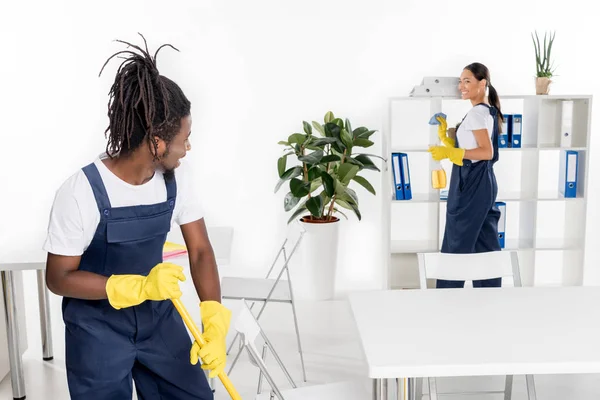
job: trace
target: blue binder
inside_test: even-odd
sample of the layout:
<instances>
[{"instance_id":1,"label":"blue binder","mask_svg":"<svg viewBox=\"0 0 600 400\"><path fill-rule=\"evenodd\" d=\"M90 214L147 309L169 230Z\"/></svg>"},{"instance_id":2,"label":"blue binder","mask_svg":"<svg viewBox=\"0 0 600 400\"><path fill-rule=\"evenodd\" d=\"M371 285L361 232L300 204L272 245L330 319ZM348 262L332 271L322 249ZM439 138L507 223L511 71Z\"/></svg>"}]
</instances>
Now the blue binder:
<instances>
[{"instance_id":1,"label":"blue binder","mask_svg":"<svg viewBox=\"0 0 600 400\"><path fill-rule=\"evenodd\" d=\"M400 157L400 153L392 153L392 164L393 176L395 192L395 200L404 200L404 189L402 181L402 174Z\"/></svg>"},{"instance_id":2,"label":"blue binder","mask_svg":"<svg viewBox=\"0 0 600 400\"><path fill-rule=\"evenodd\" d=\"M577 151L571 150L565 150L561 156L559 172L560 173L559 180L559 193L566 198L575 198L577 195L577 185L578 167L579 155Z\"/></svg>"},{"instance_id":3,"label":"blue binder","mask_svg":"<svg viewBox=\"0 0 600 400\"><path fill-rule=\"evenodd\" d=\"M509 133L511 128L512 130L512 115L510 114L503 114L504 120L502 124L502 131L498 136L498 147L501 148L505 148L509 147Z\"/></svg>"},{"instance_id":4,"label":"blue binder","mask_svg":"<svg viewBox=\"0 0 600 400\"><path fill-rule=\"evenodd\" d=\"M404 200L408 200L412 199L412 193L410 177L410 173L408 161L408 155L405 153L399 153L401 163L400 163L402 175L401 174L404 193Z\"/></svg>"},{"instance_id":5,"label":"blue binder","mask_svg":"<svg viewBox=\"0 0 600 400\"><path fill-rule=\"evenodd\" d=\"M498 237L500 245L501 248L505 248L505 238L506 216L506 203L504 202L496 202L496 207L500 210L501 214L500 218L498 222Z\"/></svg>"},{"instance_id":6,"label":"blue binder","mask_svg":"<svg viewBox=\"0 0 600 400\"><path fill-rule=\"evenodd\" d=\"M514 148L521 148L522 123L522 114L513 114L511 120L511 129L509 132L509 138L510 146Z\"/></svg>"}]
</instances>

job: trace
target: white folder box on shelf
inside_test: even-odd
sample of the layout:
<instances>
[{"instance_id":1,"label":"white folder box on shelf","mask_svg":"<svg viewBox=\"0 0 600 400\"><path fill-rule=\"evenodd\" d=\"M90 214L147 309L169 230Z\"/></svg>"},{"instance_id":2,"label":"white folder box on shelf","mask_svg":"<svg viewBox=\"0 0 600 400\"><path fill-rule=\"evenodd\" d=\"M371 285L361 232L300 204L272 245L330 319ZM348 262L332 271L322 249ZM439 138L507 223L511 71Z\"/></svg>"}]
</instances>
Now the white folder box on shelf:
<instances>
[{"instance_id":1,"label":"white folder box on shelf","mask_svg":"<svg viewBox=\"0 0 600 400\"><path fill-rule=\"evenodd\" d=\"M420 85L414 87L410 93L410 97L435 97L439 96L444 97L460 97L460 92L458 88L459 78L455 77L424 77Z\"/></svg>"}]
</instances>

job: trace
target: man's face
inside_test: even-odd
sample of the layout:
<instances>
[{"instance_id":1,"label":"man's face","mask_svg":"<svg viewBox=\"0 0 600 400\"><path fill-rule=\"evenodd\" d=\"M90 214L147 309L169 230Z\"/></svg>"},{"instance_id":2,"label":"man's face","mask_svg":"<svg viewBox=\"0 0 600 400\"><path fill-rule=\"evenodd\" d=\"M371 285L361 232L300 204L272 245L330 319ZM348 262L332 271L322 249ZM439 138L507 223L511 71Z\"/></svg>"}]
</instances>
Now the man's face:
<instances>
[{"instance_id":1,"label":"man's face","mask_svg":"<svg viewBox=\"0 0 600 400\"><path fill-rule=\"evenodd\" d=\"M164 152L160 158L159 163L162 168L165 172L171 172L176 168L180 166L180 159L186 156L187 151L191 150L190 138L192 121L190 114L181 120L181 126L179 132L167 146L161 139L161 144L164 149Z\"/></svg>"}]
</instances>

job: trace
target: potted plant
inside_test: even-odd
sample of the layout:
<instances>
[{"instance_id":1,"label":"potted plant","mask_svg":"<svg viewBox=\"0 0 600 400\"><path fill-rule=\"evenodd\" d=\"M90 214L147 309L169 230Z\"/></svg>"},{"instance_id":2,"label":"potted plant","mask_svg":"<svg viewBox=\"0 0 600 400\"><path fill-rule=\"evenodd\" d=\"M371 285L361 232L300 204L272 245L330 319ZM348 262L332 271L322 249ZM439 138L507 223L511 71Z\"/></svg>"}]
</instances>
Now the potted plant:
<instances>
[{"instance_id":1,"label":"potted plant","mask_svg":"<svg viewBox=\"0 0 600 400\"><path fill-rule=\"evenodd\" d=\"M341 208L352 211L361 221L358 194L350 187L351 183L358 184L374 195L376 191L366 178L358 174L364 170L380 171L370 158L379 156L358 152L357 149L370 147L374 144L370 139L371 135L376 132L363 126L353 129L349 120L335 117L331 110L324 115L324 125L312 120L312 125L303 120L303 133L294 133L278 144L285 146L284 153L277 162L279 180L275 188L276 194L284 184L290 189L283 199L284 210L292 213L287 224L298 218L306 232L303 241L304 267L294 280L295 290L300 297L316 299L328 299L334 296L335 275L337 259L338 231L339 221L338 214L347 218ZM287 167L291 157L294 161Z\"/></svg>"},{"instance_id":2,"label":"potted plant","mask_svg":"<svg viewBox=\"0 0 600 400\"><path fill-rule=\"evenodd\" d=\"M553 77L555 71L553 61L551 64L551 53L553 41L554 41L555 33L551 33L548 38L546 32L544 35L543 48L541 45L536 31L535 34L535 39L532 33L532 38L535 50L536 64L536 95L547 95L549 92L549 87L552 82L550 78Z\"/></svg>"}]
</instances>

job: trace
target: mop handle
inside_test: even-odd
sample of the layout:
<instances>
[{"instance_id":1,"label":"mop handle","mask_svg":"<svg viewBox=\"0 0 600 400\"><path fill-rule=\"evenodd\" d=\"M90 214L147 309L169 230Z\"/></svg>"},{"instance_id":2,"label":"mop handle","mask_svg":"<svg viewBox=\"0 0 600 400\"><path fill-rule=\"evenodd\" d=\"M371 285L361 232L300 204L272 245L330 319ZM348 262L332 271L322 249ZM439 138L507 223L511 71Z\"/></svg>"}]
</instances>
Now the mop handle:
<instances>
[{"instance_id":1,"label":"mop handle","mask_svg":"<svg viewBox=\"0 0 600 400\"><path fill-rule=\"evenodd\" d=\"M195 339L202 348L206 343L201 334L198 328L187 310L184 306L180 299L172 299L173 304L181 316L183 320ZM229 379L225 372L221 372L218 376L223 385L233 400L241 400L241 397L238 393Z\"/></svg>"}]
</instances>

